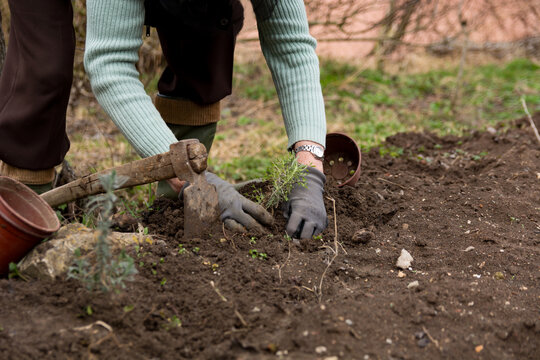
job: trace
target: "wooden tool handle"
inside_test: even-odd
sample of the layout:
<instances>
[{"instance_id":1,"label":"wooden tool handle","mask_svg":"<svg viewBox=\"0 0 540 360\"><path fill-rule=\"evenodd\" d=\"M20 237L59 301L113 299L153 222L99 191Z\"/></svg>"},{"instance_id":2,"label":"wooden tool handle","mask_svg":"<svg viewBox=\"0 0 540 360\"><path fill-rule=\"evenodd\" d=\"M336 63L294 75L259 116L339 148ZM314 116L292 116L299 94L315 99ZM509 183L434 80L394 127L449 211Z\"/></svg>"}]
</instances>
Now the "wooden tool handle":
<instances>
[{"instance_id":1,"label":"wooden tool handle","mask_svg":"<svg viewBox=\"0 0 540 360\"><path fill-rule=\"evenodd\" d=\"M115 170L118 177L124 176L129 179L119 188L125 188L173 178L176 176L171 160L169 152L165 153L146 158L113 168L83 177L82 178L42 194L41 197L52 207L67 203L74 200L92 195L103 193L104 190L99 179L100 176L108 174Z\"/></svg>"}]
</instances>

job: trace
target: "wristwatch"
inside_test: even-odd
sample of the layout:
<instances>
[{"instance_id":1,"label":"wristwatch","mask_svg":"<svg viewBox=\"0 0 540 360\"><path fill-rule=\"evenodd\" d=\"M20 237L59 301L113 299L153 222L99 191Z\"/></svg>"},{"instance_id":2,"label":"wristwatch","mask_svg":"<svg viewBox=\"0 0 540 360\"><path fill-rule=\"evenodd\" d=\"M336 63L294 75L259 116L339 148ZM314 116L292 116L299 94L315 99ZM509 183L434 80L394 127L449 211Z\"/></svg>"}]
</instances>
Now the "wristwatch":
<instances>
[{"instance_id":1,"label":"wristwatch","mask_svg":"<svg viewBox=\"0 0 540 360\"><path fill-rule=\"evenodd\" d=\"M307 151L311 153L317 160L321 160L321 162L324 158L324 150L321 146L315 145L301 145L293 150L295 154L302 151Z\"/></svg>"}]
</instances>

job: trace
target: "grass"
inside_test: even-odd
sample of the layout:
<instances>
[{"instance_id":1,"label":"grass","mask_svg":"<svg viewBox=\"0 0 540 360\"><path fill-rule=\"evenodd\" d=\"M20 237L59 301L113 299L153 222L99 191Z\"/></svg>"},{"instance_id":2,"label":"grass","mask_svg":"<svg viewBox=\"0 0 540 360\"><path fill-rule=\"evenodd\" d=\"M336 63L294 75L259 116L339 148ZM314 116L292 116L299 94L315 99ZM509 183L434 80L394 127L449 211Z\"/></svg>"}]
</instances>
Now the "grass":
<instances>
[{"instance_id":1,"label":"grass","mask_svg":"<svg viewBox=\"0 0 540 360\"><path fill-rule=\"evenodd\" d=\"M465 67L461 81L457 80L458 66L422 72L391 72L385 73L371 69L364 69L344 62L322 59L321 64L321 82L325 100L328 132L338 131L347 133L357 141L364 151L380 144L387 137L399 132L429 130L441 135L451 134L460 135L472 129L481 130L499 123L508 124L512 120L525 116L519 100L523 95L531 112L540 111L540 66L531 60L516 59L507 63ZM209 167L219 175L232 182L262 177L274 159L286 153L287 138L270 72L263 60L235 64L235 73L233 81L233 95L223 100L222 119L218 125L218 132L210 154ZM84 132L72 134L72 149L67 157L79 166L80 172L87 173L134 160L138 157L120 134L104 127L103 113L90 109L80 117L95 119L105 136L87 137ZM143 207L149 190L146 186L126 194L137 199L135 203ZM155 93L155 81L150 81L147 90L148 94ZM389 153L397 153L395 149L389 149ZM460 86L456 93L458 82Z\"/></svg>"}]
</instances>

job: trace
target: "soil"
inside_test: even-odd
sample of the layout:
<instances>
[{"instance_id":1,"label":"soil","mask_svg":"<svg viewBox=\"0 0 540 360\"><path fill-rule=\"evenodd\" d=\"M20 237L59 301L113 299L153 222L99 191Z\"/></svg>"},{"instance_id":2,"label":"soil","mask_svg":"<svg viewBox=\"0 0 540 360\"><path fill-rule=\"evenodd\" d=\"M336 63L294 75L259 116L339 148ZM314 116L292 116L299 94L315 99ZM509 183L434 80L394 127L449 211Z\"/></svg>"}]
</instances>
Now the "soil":
<instances>
[{"instance_id":1,"label":"soil","mask_svg":"<svg viewBox=\"0 0 540 360\"><path fill-rule=\"evenodd\" d=\"M276 225L264 235L236 234L222 229L197 238L183 239L183 211L177 203L159 199L142 220L156 240L129 253L136 258L139 273L122 293L103 294L87 292L76 280L38 281L0 280L0 358L5 359L59 358L174 359L540 359L540 146L526 118L510 126L463 137L440 137L427 133L402 133L387 139L383 149L404 149L401 156L380 155L382 147L363 154L362 173L356 187L326 188L326 206L330 223L320 239L297 241L284 238L284 218L276 211ZM395 266L403 248L414 257L411 267L401 270ZM536 126L540 128L540 115L535 115Z\"/></svg>"}]
</instances>

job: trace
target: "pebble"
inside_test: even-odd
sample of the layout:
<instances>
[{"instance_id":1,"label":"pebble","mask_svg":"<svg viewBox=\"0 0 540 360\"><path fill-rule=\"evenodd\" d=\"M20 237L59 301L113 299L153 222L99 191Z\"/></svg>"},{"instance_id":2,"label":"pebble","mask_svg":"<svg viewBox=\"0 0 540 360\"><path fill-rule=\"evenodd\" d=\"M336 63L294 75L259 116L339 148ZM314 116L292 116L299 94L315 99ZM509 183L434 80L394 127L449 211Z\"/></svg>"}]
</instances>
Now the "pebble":
<instances>
[{"instance_id":1,"label":"pebble","mask_svg":"<svg viewBox=\"0 0 540 360\"><path fill-rule=\"evenodd\" d=\"M468 247L463 251L468 252L473 250L476 248L474 246L470 246Z\"/></svg>"},{"instance_id":2,"label":"pebble","mask_svg":"<svg viewBox=\"0 0 540 360\"><path fill-rule=\"evenodd\" d=\"M407 288L410 289L415 288L419 286L419 281L415 280L417 281L413 281L408 284Z\"/></svg>"},{"instance_id":3,"label":"pebble","mask_svg":"<svg viewBox=\"0 0 540 360\"><path fill-rule=\"evenodd\" d=\"M511 275L515 275L518 274L519 270L519 268L515 266L508 266L507 270Z\"/></svg>"},{"instance_id":4,"label":"pebble","mask_svg":"<svg viewBox=\"0 0 540 360\"><path fill-rule=\"evenodd\" d=\"M406 275L403 271L399 271L397 276L399 277L397 278L402 278L406 277Z\"/></svg>"},{"instance_id":5,"label":"pebble","mask_svg":"<svg viewBox=\"0 0 540 360\"><path fill-rule=\"evenodd\" d=\"M494 274L494 278L497 280L503 280L505 277L503 273L501 272L497 272Z\"/></svg>"},{"instance_id":6,"label":"pebble","mask_svg":"<svg viewBox=\"0 0 540 360\"><path fill-rule=\"evenodd\" d=\"M345 322L348 326L352 326L354 324L352 320L348 319L346 319Z\"/></svg>"},{"instance_id":7,"label":"pebble","mask_svg":"<svg viewBox=\"0 0 540 360\"><path fill-rule=\"evenodd\" d=\"M352 241L356 243L366 244L370 242L375 237L374 233L366 229L361 229L357 231L356 231L352 237Z\"/></svg>"},{"instance_id":8,"label":"pebble","mask_svg":"<svg viewBox=\"0 0 540 360\"><path fill-rule=\"evenodd\" d=\"M423 337L417 341L417 345L421 348L423 348L427 346L430 342L429 338L427 337Z\"/></svg>"},{"instance_id":9,"label":"pebble","mask_svg":"<svg viewBox=\"0 0 540 360\"><path fill-rule=\"evenodd\" d=\"M396 263L397 268L406 269L410 267L413 260L414 260L410 253L406 250L402 249L401 253Z\"/></svg>"},{"instance_id":10,"label":"pebble","mask_svg":"<svg viewBox=\"0 0 540 360\"><path fill-rule=\"evenodd\" d=\"M327 348L324 346L317 346L315 350L315 351L317 354L321 354L327 352Z\"/></svg>"},{"instance_id":11,"label":"pebble","mask_svg":"<svg viewBox=\"0 0 540 360\"><path fill-rule=\"evenodd\" d=\"M338 357L336 356L332 356L328 357L325 357L324 360L338 360Z\"/></svg>"}]
</instances>

